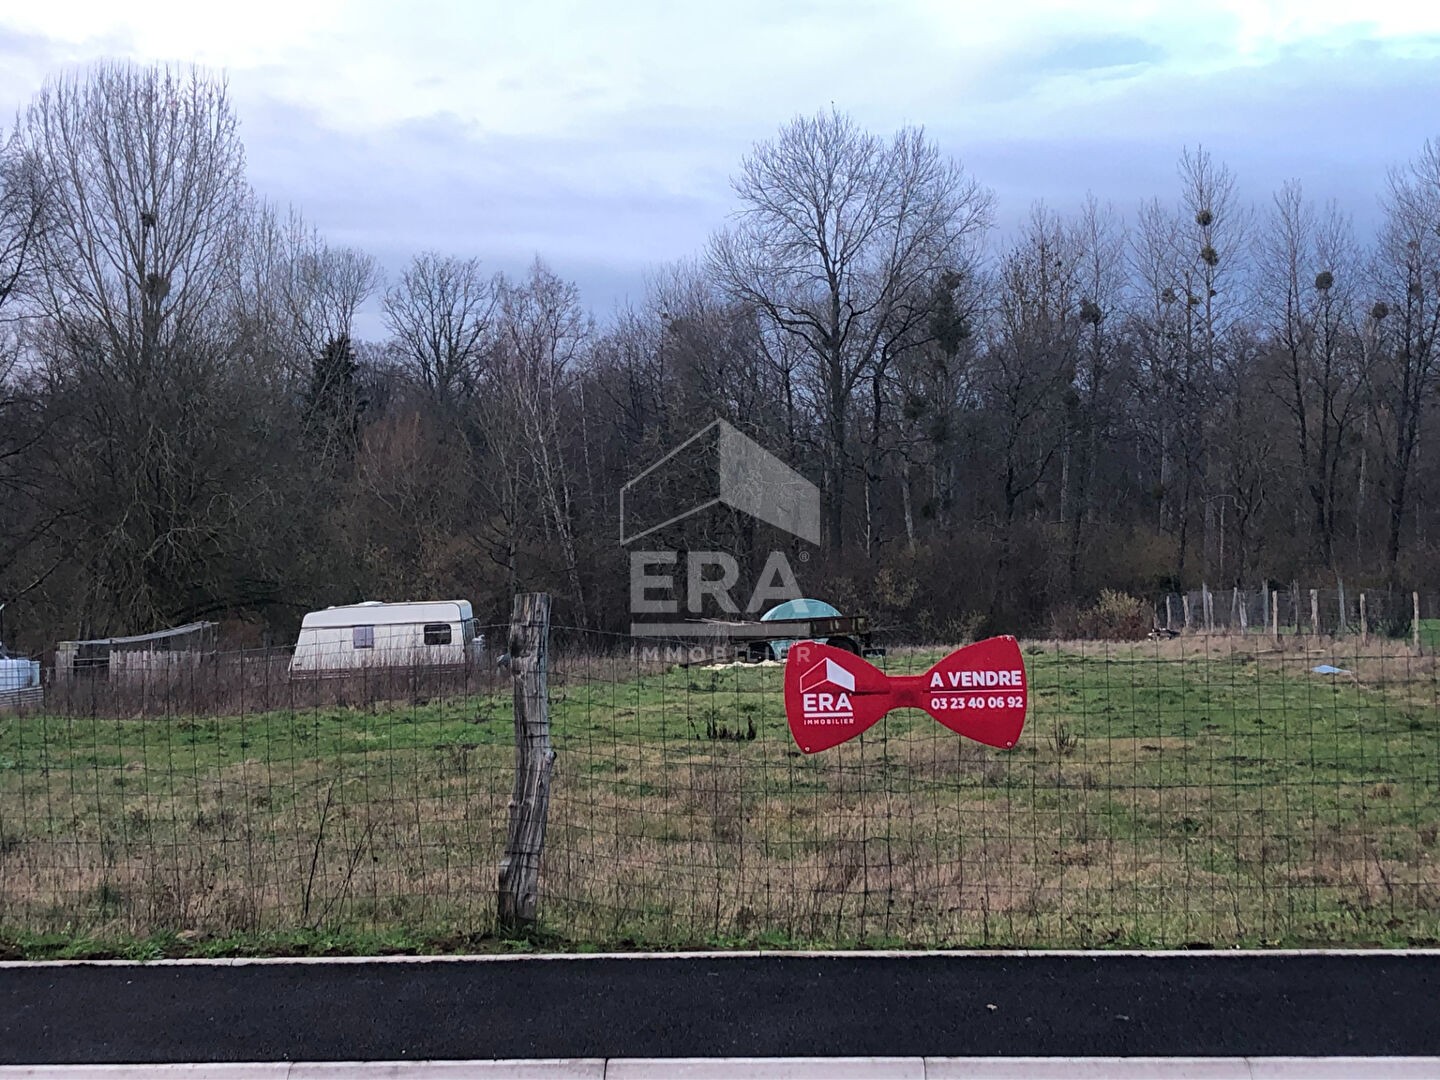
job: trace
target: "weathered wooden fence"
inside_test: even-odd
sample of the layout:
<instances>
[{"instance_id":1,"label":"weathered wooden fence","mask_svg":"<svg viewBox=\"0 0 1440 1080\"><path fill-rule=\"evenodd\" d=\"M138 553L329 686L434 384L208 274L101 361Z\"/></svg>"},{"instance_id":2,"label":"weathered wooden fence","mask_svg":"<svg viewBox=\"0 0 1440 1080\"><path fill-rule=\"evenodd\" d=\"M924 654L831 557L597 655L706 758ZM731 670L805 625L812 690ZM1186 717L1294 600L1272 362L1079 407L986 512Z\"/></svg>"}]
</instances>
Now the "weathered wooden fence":
<instances>
[{"instance_id":1,"label":"weathered wooden fence","mask_svg":"<svg viewBox=\"0 0 1440 1080\"><path fill-rule=\"evenodd\" d=\"M544 845L552 770L556 755L550 741L548 674L550 599L549 594L520 594L514 600L507 653L513 679L515 750L515 777L513 793L508 807L509 823L506 845L499 871L498 924L504 932L516 932L536 922L540 865Z\"/></svg>"},{"instance_id":2,"label":"weathered wooden fence","mask_svg":"<svg viewBox=\"0 0 1440 1080\"><path fill-rule=\"evenodd\" d=\"M1172 633L1268 635L1273 638L1297 635L1397 639L1420 645L1426 620L1440 620L1440 598L1412 592L1347 587L1342 581L1329 588L1308 588L1296 583L1281 587L1266 583L1252 589L1236 587L1217 589L1204 585L1198 590L1163 595L1155 605L1155 627Z\"/></svg>"}]
</instances>

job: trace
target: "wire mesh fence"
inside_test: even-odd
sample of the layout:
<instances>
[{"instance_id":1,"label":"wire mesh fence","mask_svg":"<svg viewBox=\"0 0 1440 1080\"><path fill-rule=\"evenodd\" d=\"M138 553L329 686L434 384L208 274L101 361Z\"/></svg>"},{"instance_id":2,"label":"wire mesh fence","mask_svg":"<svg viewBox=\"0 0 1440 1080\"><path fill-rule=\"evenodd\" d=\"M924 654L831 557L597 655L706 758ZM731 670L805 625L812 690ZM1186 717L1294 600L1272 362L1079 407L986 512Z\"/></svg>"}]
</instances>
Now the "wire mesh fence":
<instances>
[{"instance_id":1,"label":"wire mesh fence","mask_svg":"<svg viewBox=\"0 0 1440 1080\"><path fill-rule=\"evenodd\" d=\"M252 651L191 657L76 677L48 686L42 704L0 717L0 929L15 934L64 934L116 938L172 934L208 937L303 929L424 927L436 933L490 926L496 853L503 840L512 741L507 674L489 662L452 667L390 662L383 654L363 669L325 676L291 677L288 653Z\"/></svg>"},{"instance_id":2,"label":"wire mesh fence","mask_svg":"<svg viewBox=\"0 0 1440 1080\"><path fill-rule=\"evenodd\" d=\"M1023 739L1010 753L971 744L917 711L895 711L854 741L813 757L800 754L785 725L780 664L712 663L700 650L560 627L552 634L549 711L556 758L540 884L540 929L554 940L579 945L864 944L1035 946L1432 943L1440 939L1440 684L1434 656L1398 642L1192 638L1142 643L1026 642L1031 709ZM495 891L514 767L510 674L498 647L463 667L390 666L321 679L290 678L283 656L227 653L172 673L110 679L48 695L42 708L0 716L0 934L80 934L101 939L171 934L208 938L292 930L357 931L437 944L494 933ZM874 662L896 675L922 672L947 649L898 649Z\"/></svg>"}]
</instances>

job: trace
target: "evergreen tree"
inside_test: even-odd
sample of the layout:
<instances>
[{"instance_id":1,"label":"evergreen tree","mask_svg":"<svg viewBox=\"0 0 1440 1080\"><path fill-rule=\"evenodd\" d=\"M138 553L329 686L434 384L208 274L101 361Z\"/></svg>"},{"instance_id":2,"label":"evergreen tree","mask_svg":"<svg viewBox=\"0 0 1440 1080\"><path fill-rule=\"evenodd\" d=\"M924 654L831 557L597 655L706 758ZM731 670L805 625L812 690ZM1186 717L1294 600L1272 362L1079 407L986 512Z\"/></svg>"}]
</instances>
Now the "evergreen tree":
<instances>
[{"instance_id":1,"label":"evergreen tree","mask_svg":"<svg viewBox=\"0 0 1440 1080\"><path fill-rule=\"evenodd\" d=\"M351 460L357 447L360 417L363 407L356 388L357 363L353 346L347 333L328 340L319 353L312 359L310 379L304 398L304 425L307 439L323 460Z\"/></svg>"}]
</instances>

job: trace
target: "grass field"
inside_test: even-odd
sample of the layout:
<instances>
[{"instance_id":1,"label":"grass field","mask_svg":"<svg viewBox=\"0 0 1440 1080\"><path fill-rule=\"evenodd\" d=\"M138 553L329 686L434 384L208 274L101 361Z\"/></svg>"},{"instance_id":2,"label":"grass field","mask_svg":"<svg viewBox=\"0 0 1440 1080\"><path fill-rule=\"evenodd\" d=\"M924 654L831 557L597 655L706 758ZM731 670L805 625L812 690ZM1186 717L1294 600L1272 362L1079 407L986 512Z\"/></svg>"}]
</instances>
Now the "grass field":
<instances>
[{"instance_id":1,"label":"grass field","mask_svg":"<svg viewBox=\"0 0 1440 1080\"><path fill-rule=\"evenodd\" d=\"M1026 647L1033 705L1021 745L1007 754L966 742L919 713L893 713L859 740L812 758L798 754L784 725L780 667L662 668L623 657L555 656L551 716L557 757L542 882L542 938L547 945L854 944L1038 946L1435 943L1440 936L1440 718L1435 660L1399 651L1278 652L1198 639L1159 645L1033 644ZM270 951L485 948L492 943L495 881L512 778L513 740L508 692L353 705L304 704L221 716L0 716L0 940L11 953ZM921 671L941 650L902 651L885 661L892 671ZM1347 669L1345 676L1310 672L1321 661Z\"/></svg>"}]
</instances>

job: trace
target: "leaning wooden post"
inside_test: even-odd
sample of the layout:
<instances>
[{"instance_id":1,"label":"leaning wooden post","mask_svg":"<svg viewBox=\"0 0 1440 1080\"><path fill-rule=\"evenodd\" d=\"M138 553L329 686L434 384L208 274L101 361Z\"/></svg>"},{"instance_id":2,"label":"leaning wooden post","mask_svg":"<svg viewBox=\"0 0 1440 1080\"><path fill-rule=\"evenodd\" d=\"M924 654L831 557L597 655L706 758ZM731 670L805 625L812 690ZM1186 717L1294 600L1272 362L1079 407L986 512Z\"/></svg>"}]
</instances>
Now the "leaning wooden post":
<instances>
[{"instance_id":1,"label":"leaning wooden post","mask_svg":"<svg viewBox=\"0 0 1440 1080\"><path fill-rule=\"evenodd\" d=\"M1368 625L1366 595L1362 589L1359 594L1359 615L1361 640L1362 644L1368 643Z\"/></svg>"},{"instance_id":2,"label":"leaning wooden post","mask_svg":"<svg viewBox=\"0 0 1440 1080\"><path fill-rule=\"evenodd\" d=\"M542 593L516 595L513 603L508 646L513 685L516 762L514 788L509 807L509 824L506 846L499 870L498 921L502 931L516 932L536 922L538 901L538 878L545 834L552 769L555 756L550 740L548 709L548 637L550 614L550 596Z\"/></svg>"}]
</instances>

